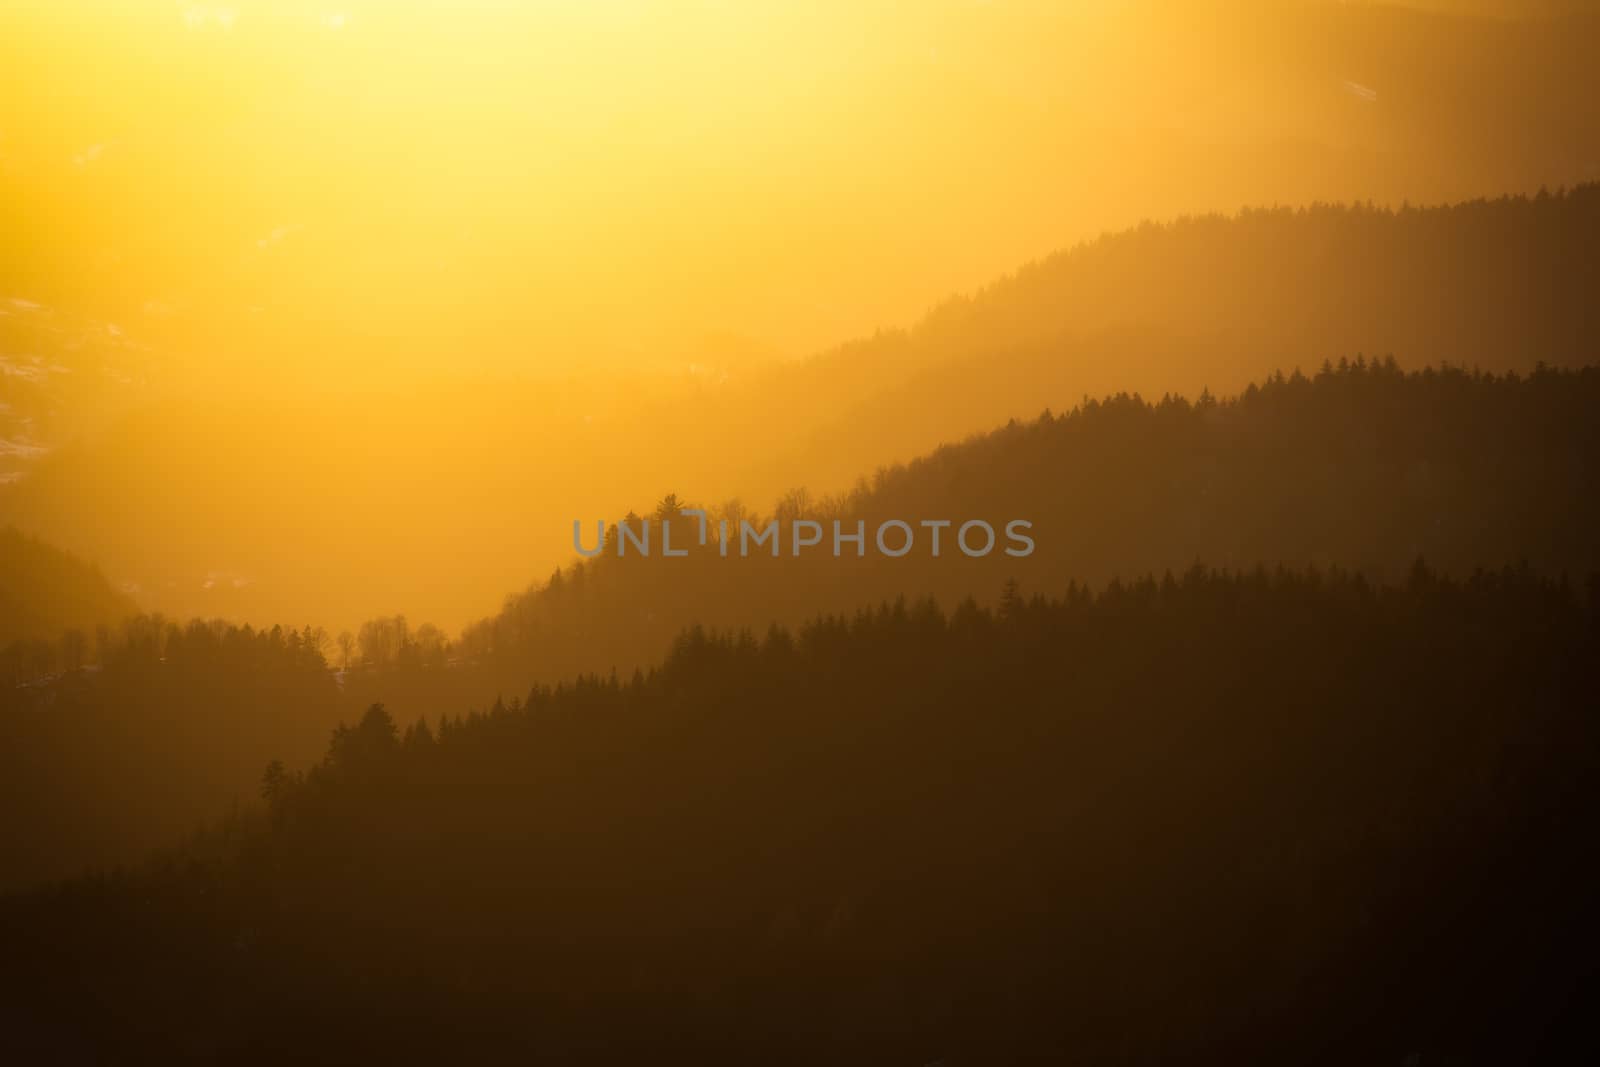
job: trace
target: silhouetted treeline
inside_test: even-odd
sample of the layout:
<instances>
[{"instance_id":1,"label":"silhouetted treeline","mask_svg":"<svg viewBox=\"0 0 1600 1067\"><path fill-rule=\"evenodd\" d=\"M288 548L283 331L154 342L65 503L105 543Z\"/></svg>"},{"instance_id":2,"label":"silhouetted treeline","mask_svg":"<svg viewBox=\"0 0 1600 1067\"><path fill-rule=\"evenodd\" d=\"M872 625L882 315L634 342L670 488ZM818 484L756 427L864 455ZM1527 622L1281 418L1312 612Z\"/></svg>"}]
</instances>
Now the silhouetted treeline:
<instances>
[{"instance_id":1,"label":"silhouetted treeline","mask_svg":"<svg viewBox=\"0 0 1600 1067\"><path fill-rule=\"evenodd\" d=\"M0 889L77 874L91 867L142 860L152 850L200 827L235 802L253 800L262 761L275 754L292 759L311 759L324 732L340 717L337 687L320 650L324 639L316 630L263 630L197 621L181 626L148 615L98 630L90 662L35 684L0 688Z\"/></svg>"},{"instance_id":2,"label":"silhouetted treeline","mask_svg":"<svg viewBox=\"0 0 1600 1067\"><path fill-rule=\"evenodd\" d=\"M1090 1062L1509 1063L1592 1046L1597 732L1600 583L1577 589L1512 568L1455 582L1417 565L1402 587L1381 588L1339 571L1190 572L1046 600L1008 585L997 610L901 603L755 636L686 631L661 667L627 682L589 677L483 713L400 727L381 707L336 734L323 762L301 774L273 764L262 782L268 813L238 817L143 873L82 882L4 902L0 927L16 989L0 1006L0 1039L24 1055L223 1060L894 1063Z\"/></svg>"},{"instance_id":3,"label":"silhouetted treeline","mask_svg":"<svg viewBox=\"0 0 1600 1067\"><path fill-rule=\"evenodd\" d=\"M1342 565L1393 581L1420 555L1447 572L1464 575L1487 560L1527 560L1544 574L1600 570L1600 371L1541 369L1529 376L1486 374L1447 368L1402 373L1392 360L1327 365L1313 377L1276 375L1228 400L1167 398L1152 402L1126 393L988 433L878 474L844 497L813 500L796 491L763 516L747 512L735 502L711 509L708 546L695 545L695 520L678 518L672 544L692 550L688 558L662 558L658 526L654 556L606 554L560 572L463 634L462 701L483 703L529 684L650 663L690 622L725 628L797 622L820 610L845 611L880 598L934 596L948 607L969 594L988 598L1011 576L1032 588L1061 588L1072 578L1099 583L1154 567L1182 569L1199 558L1238 568L1267 563ZM934 560L927 530L904 559L879 554L872 531L889 520L984 519L1001 535L1010 519L1032 520L1033 555L967 558L954 549L955 527L945 530L942 555ZM721 558L716 539L722 517L760 526L773 519L815 518L825 529L824 544L792 556L787 526L780 559L758 549L747 558ZM866 557L832 557L832 522L851 532L865 523ZM411 715L428 709L396 689L372 694ZM595 546L594 517L584 517L583 544ZM676 514L677 499L669 498L651 520Z\"/></svg>"},{"instance_id":4,"label":"silhouetted treeline","mask_svg":"<svg viewBox=\"0 0 1600 1067\"><path fill-rule=\"evenodd\" d=\"M96 626L115 624L138 612L133 601L113 588L96 567L8 526L0 529L0 685L9 685L79 665Z\"/></svg>"}]
</instances>

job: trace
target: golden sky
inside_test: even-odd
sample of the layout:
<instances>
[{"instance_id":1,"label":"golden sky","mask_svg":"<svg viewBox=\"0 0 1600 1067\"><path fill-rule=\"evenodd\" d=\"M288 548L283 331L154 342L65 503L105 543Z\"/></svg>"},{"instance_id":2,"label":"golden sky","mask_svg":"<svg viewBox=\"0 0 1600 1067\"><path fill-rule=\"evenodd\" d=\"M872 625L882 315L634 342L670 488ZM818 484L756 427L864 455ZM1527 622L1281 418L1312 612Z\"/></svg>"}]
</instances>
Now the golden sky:
<instances>
[{"instance_id":1,"label":"golden sky","mask_svg":"<svg viewBox=\"0 0 1600 1067\"><path fill-rule=\"evenodd\" d=\"M115 457L4 516L92 557L143 589L195 589L206 575L243 573L282 592L272 604L318 604L330 571L363 580L332 612L345 618L409 604L369 547L397 510L440 492L476 519L424 520L410 568L446 590L411 590L452 625L554 563L568 513L648 504L642 493L768 493L730 471L686 464L673 487L628 481L628 447L614 441L607 465L538 486L504 476L508 464L549 465L566 429L656 399L914 320L938 301L1103 230L1194 212L1316 200L1445 201L1597 177L1568 76L1591 65L1576 34L1353 5L1151 0L808 0L527 0L186 3L179 0L15 0L0 8L0 296L7 365L49 386L12 402L5 437L20 449L94 448L95 433L120 433ZM495 562L440 577L427 561L476 531L493 541ZM362 497L369 473L402 462L431 473ZM307 498L338 511L332 527L282 514ZM115 497L121 540L87 531ZM548 497L559 521L507 500L529 491ZM561 383L559 393L500 391L504 381ZM508 420L544 426L546 433L472 431ZM133 492L127 471L145 471L161 491ZM498 476L478 475L487 448L502 451ZM194 483L225 505L183 495ZM365 603L389 588L399 603Z\"/></svg>"},{"instance_id":2,"label":"golden sky","mask_svg":"<svg viewBox=\"0 0 1600 1067\"><path fill-rule=\"evenodd\" d=\"M1260 196L1446 195L1479 192L1476 173L1371 189L1395 132L1383 57L1274 12L1286 4L825 0L805 3L611 0L304 3L34 2L7 5L0 163L10 197L8 281L30 299L84 301L177 348L202 350L206 366L247 360L361 374L445 363L555 370L690 358L704 345L725 355L802 354L847 337L911 320L935 301L1101 229L1186 210L1231 209ZM1278 142L1301 145L1298 155L1269 155Z\"/></svg>"}]
</instances>

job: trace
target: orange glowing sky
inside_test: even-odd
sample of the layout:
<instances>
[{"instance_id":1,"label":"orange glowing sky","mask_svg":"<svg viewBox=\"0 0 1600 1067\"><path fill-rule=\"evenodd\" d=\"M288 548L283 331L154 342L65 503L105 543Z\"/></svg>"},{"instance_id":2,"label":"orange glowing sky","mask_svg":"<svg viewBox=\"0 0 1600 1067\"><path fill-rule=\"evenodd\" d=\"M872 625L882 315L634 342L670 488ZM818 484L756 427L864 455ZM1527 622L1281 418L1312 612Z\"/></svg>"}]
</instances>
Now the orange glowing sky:
<instances>
[{"instance_id":1,"label":"orange glowing sky","mask_svg":"<svg viewBox=\"0 0 1600 1067\"><path fill-rule=\"evenodd\" d=\"M112 574L149 590L198 588L205 575L243 573L313 611L335 577L351 583L329 611L346 617L419 603L452 624L561 557L514 494L545 495L560 515L622 510L667 487L696 495L771 490L719 468L685 466L675 487L629 481L626 411L915 319L947 294L971 291L1030 260L1108 229L1199 211L1318 200L1443 201L1600 177L1570 78L1590 65L1581 36L1533 22L1496 25L1413 10L1291 3L810 0L806 3L630 0L258 2L21 0L0 10L0 294L5 361L50 385L13 404L6 446L50 453L120 433L100 474L64 475L3 516L103 562ZM562 462L562 433L611 415L610 464L537 483L504 472ZM482 535L494 548L448 575L429 562L460 538ZM409 515L404 534L388 528L422 497L449 517ZM507 420L549 432L497 429L474 452L473 431ZM195 573L149 563L164 550L197 561ZM380 571L403 560L419 584L403 589ZM35 330L30 305L56 316ZM429 473L394 481L394 464Z\"/></svg>"}]
</instances>

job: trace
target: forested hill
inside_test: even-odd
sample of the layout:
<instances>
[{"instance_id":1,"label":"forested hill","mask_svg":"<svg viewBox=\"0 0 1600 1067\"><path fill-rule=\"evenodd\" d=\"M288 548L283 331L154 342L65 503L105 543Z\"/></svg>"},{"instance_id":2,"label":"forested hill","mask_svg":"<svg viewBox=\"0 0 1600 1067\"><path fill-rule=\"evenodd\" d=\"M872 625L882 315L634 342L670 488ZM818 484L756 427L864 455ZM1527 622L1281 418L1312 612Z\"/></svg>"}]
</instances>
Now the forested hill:
<instances>
[{"instance_id":1,"label":"forested hill","mask_svg":"<svg viewBox=\"0 0 1600 1067\"><path fill-rule=\"evenodd\" d=\"M1095 395L1119 390L1232 393L1278 368L1314 370L1326 359L1396 356L1411 367L1443 362L1495 371L1592 363L1600 336L1600 311L1592 294L1600 280L1600 184L1563 191L1428 207L1327 204L1245 210L1234 216L1194 217L1112 233L1036 262L972 295L949 300L912 328L848 344L797 365L749 401L766 416L767 449L783 457L762 466L767 477L827 486L847 484L863 464L908 458L952 437L1037 411L1041 397ZM827 411L830 398L837 413L810 427L796 422L797 413ZM801 444L783 440L779 430L804 434Z\"/></svg>"},{"instance_id":2,"label":"forested hill","mask_svg":"<svg viewBox=\"0 0 1600 1067\"><path fill-rule=\"evenodd\" d=\"M678 634L691 625L755 632L904 597L934 596L948 611L969 594L994 605L1012 579L1022 598L1191 566L1343 565L1378 579L1402 580L1418 557L1455 576L1525 560L1536 574L1583 576L1600 569L1600 370L1546 371L1524 378L1437 370L1412 373L1362 363L1303 377L1273 378L1235 398L1148 402L1126 394L1000 429L878 474L855 495L827 501L795 494L762 516L713 506L707 546L694 544L695 522L679 517L673 537L689 556L664 558L657 524L651 556L604 554L510 599L501 613L473 627L452 647L435 628L392 617L371 620L334 662L351 667L334 679L325 634L142 618L111 630L27 645L34 654L12 666L37 684L0 690L0 779L32 818L14 820L0 835L0 885L14 885L132 858L252 794L261 766L272 756L303 765L333 724L380 700L405 719L477 707L585 672L606 675L660 662ZM781 556L758 546L746 557L719 555L716 535L724 517L763 529L781 515ZM921 520L989 520L998 534L994 552L980 559L960 554L956 527L945 528L938 559ZM891 518L915 526L916 546L902 559L879 554L875 527ZM832 521L847 531L864 524L866 557L832 556ZM1004 555L1006 522L1029 520L1035 549L1026 559ZM794 518L821 523L823 542L791 555ZM59 673L86 644L99 670Z\"/></svg>"},{"instance_id":3,"label":"forested hill","mask_svg":"<svg viewBox=\"0 0 1600 1067\"><path fill-rule=\"evenodd\" d=\"M376 611L400 611L456 629L565 557L573 517L612 515L672 490L712 502L736 494L761 507L797 484L819 492L846 490L861 473L928 453L942 443L1114 392L1232 395L1278 369L1313 374L1325 359L1395 356L1410 368L1439 363L1502 370L1589 363L1600 350L1595 291L1600 273L1600 185L1563 193L1415 209L1326 206L1261 210L1142 226L1064 252L937 311L908 331L889 332L791 363L706 361L668 379L480 380L423 386L398 382L353 392L225 390L196 405L184 389L157 391L124 417L28 462L27 477L0 487L0 524L8 520L93 558L118 578L143 585L149 608L177 618L224 616L256 624L314 619L337 631ZM449 559L449 579L424 579Z\"/></svg>"},{"instance_id":4,"label":"forested hill","mask_svg":"<svg viewBox=\"0 0 1600 1067\"><path fill-rule=\"evenodd\" d=\"M13 1062L409 1062L990 1064L994 1062L1500 1064L1592 1055L1595 835L1597 591L1505 570L1454 583L1417 567L1398 589L1339 574L1187 575L950 612L915 603L734 641L691 630L659 669L628 684L591 678L488 713L416 725L373 709L306 775L274 766L262 782L271 813L237 820L150 870L0 901L0 935L14 987L0 1005L0 1053Z\"/></svg>"},{"instance_id":5,"label":"forested hill","mask_svg":"<svg viewBox=\"0 0 1600 1067\"><path fill-rule=\"evenodd\" d=\"M535 677L548 680L652 662L684 625L756 628L898 596L932 595L948 605L969 594L990 598L1011 578L1027 593L1061 590L1072 579L1098 584L1115 577L1205 563L1245 568L1260 563L1343 565L1383 578L1399 578L1417 557L1452 573L1524 559L1541 572L1583 574L1600 567L1600 370L1544 370L1524 378L1432 369L1405 374L1391 363L1357 363L1328 368L1310 378L1275 376L1233 398L1147 400L1124 394L1006 427L879 473L843 498L812 500L794 493L775 509L779 519L811 518L823 524L824 543L793 556L787 527L779 559L759 548L743 559L730 533L730 557L721 558L715 538L721 517L763 525L773 516L712 507L709 545L675 559L656 556L606 554L567 569L509 601L500 614L468 629L461 648L469 661L492 665L496 686L516 693ZM995 551L976 560L956 551L952 526L937 560L925 530L905 558L886 558L874 546L874 530L887 520L988 520L1000 536ZM1035 551L1025 559L1007 556L1003 529L1013 519L1031 520ZM832 522L848 533L865 522L866 557L846 543L841 559L832 556ZM693 540L694 522L675 523L675 549ZM584 544L595 545L594 522L585 519Z\"/></svg>"},{"instance_id":6,"label":"forested hill","mask_svg":"<svg viewBox=\"0 0 1600 1067\"><path fill-rule=\"evenodd\" d=\"M7 657L28 657L27 641L48 642L53 660L55 645L69 629L92 635L95 626L115 624L139 611L132 600L112 587L97 568L10 527L0 528L0 647Z\"/></svg>"}]
</instances>

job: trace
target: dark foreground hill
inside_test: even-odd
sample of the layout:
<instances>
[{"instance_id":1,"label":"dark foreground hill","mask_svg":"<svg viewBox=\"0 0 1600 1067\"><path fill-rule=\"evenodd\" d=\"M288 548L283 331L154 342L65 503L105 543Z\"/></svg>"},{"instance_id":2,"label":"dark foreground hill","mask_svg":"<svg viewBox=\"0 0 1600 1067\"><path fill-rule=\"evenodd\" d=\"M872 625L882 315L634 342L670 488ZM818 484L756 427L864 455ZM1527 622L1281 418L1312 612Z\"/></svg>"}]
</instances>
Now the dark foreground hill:
<instances>
[{"instance_id":1,"label":"dark foreground hill","mask_svg":"<svg viewBox=\"0 0 1600 1067\"><path fill-rule=\"evenodd\" d=\"M271 813L238 819L143 873L81 882L0 903L0 933L12 990L0 1004L0 1048L10 1061L725 1063L1521 1063L1593 1045L1596 836L1598 585L1578 590L1510 570L1453 583L1418 567L1400 589L1333 573L1206 574L980 608L891 607L754 639L685 634L660 669L625 684L595 679L533 693L525 704L401 731L382 709L336 735L324 761L304 776L272 768L263 783Z\"/></svg>"}]
</instances>

